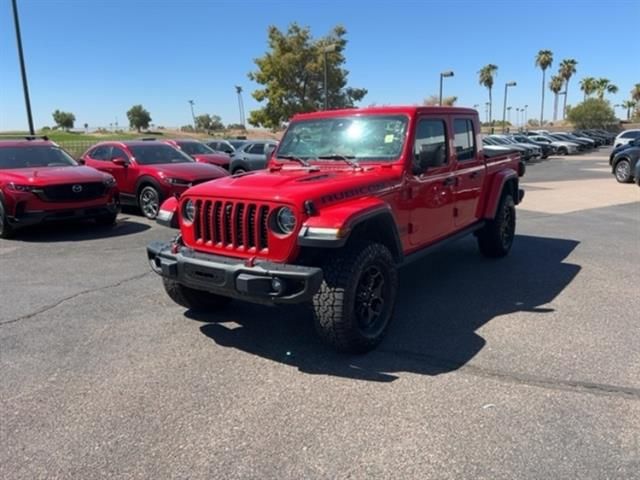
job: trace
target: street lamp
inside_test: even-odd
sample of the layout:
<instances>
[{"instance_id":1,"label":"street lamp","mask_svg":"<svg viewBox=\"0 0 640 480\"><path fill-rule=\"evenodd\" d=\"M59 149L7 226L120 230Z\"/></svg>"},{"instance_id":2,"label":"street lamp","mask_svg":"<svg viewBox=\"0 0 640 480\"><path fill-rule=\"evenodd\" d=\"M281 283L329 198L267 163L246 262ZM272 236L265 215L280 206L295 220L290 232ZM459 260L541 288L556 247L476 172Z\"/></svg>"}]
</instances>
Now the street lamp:
<instances>
[{"instance_id":1,"label":"street lamp","mask_svg":"<svg viewBox=\"0 0 640 480\"><path fill-rule=\"evenodd\" d=\"M507 119L510 124L511 122L511 116L510 116L512 108L513 107L509 106L507 108L508 115Z\"/></svg>"},{"instance_id":2,"label":"street lamp","mask_svg":"<svg viewBox=\"0 0 640 480\"><path fill-rule=\"evenodd\" d=\"M441 72L440 75L440 80L439 101L439 106L442 106L443 90L443 78L448 77L452 77L454 76L454 72L450 70L449 71Z\"/></svg>"},{"instance_id":3,"label":"street lamp","mask_svg":"<svg viewBox=\"0 0 640 480\"><path fill-rule=\"evenodd\" d=\"M503 120L502 118L503 126L503 132L505 131L506 125L506 121L507 99L507 92L509 87L513 87L517 85L515 81L511 81L506 83L505 84L504 102L503 107Z\"/></svg>"},{"instance_id":4,"label":"street lamp","mask_svg":"<svg viewBox=\"0 0 640 480\"><path fill-rule=\"evenodd\" d=\"M240 119L240 122L244 128L245 126L244 108L243 104L242 93L243 89L240 85L236 85L235 88L237 93L238 99L238 103Z\"/></svg>"},{"instance_id":5,"label":"street lamp","mask_svg":"<svg viewBox=\"0 0 640 480\"><path fill-rule=\"evenodd\" d=\"M515 123L516 128L519 128L520 122L520 114L521 110L518 106L516 109L516 125Z\"/></svg>"},{"instance_id":6,"label":"street lamp","mask_svg":"<svg viewBox=\"0 0 640 480\"><path fill-rule=\"evenodd\" d=\"M336 51L337 45L335 44L330 44L323 47L322 51L324 56L324 110L328 110L329 106L328 99L328 65L327 54L331 53Z\"/></svg>"},{"instance_id":7,"label":"street lamp","mask_svg":"<svg viewBox=\"0 0 640 480\"><path fill-rule=\"evenodd\" d=\"M528 105L525 105L524 108L524 120L523 122L525 130L527 127L527 111Z\"/></svg>"},{"instance_id":8,"label":"street lamp","mask_svg":"<svg viewBox=\"0 0 640 480\"><path fill-rule=\"evenodd\" d=\"M30 99L23 52L18 13L16 0L12 0L13 13L19 59L24 95L26 110L30 135L34 136L35 134L31 109Z\"/></svg>"},{"instance_id":9,"label":"street lamp","mask_svg":"<svg viewBox=\"0 0 640 480\"><path fill-rule=\"evenodd\" d=\"M195 132L196 130L196 124L194 112L194 100L188 100L189 105L190 104L192 116L193 122L193 128Z\"/></svg>"}]
</instances>

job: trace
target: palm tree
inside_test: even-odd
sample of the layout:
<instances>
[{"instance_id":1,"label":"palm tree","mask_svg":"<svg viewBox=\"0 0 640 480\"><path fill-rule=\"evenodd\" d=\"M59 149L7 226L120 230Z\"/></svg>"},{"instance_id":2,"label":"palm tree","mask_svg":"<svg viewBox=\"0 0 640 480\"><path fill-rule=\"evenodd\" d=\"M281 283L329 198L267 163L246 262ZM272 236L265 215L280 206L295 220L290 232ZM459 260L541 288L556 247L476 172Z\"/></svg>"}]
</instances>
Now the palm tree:
<instances>
[{"instance_id":1,"label":"palm tree","mask_svg":"<svg viewBox=\"0 0 640 480\"><path fill-rule=\"evenodd\" d=\"M488 120L490 126L492 123L492 88L494 84L494 77L496 76L498 68L495 64L486 64L479 72L479 83L483 86L487 88L489 92L489 116Z\"/></svg>"},{"instance_id":2,"label":"palm tree","mask_svg":"<svg viewBox=\"0 0 640 480\"><path fill-rule=\"evenodd\" d=\"M564 120L566 113L567 99L568 87L570 79L576 72L576 66L578 62L574 59L565 59L561 61L559 69L559 75L564 79L565 83L565 87L563 109L562 117Z\"/></svg>"},{"instance_id":3,"label":"palm tree","mask_svg":"<svg viewBox=\"0 0 640 480\"><path fill-rule=\"evenodd\" d=\"M599 99L603 101L605 93L609 93L614 94L618 92L618 87L610 82L610 80L606 78L600 78L596 80L595 86L595 90Z\"/></svg>"},{"instance_id":4,"label":"palm tree","mask_svg":"<svg viewBox=\"0 0 640 480\"><path fill-rule=\"evenodd\" d=\"M582 92L583 90L584 96L584 101L591 95L596 92L597 86L597 80L593 77L584 77L580 82L580 88Z\"/></svg>"},{"instance_id":5,"label":"palm tree","mask_svg":"<svg viewBox=\"0 0 640 480\"><path fill-rule=\"evenodd\" d=\"M630 115L631 109L633 109L636 105L636 101L632 100L626 100L628 101L624 101L621 105L622 107L627 109L627 120L630 120Z\"/></svg>"},{"instance_id":6,"label":"palm tree","mask_svg":"<svg viewBox=\"0 0 640 480\"><path fill-rule=\"evenodd\" d=\"M637 102L640 102L640 83L637 83L633 88L631 91L631 99Z\"/></svg>"},{"instance_id":7,"label":"palm tree","mask_svg":"<svg viewBox=\"0 0 640 480\"><path fill-rule=\"evenodd\" d=\"M560 75L556 75L551 77L549 84L549 88L554 94L554 108L553 117L554 123L557 119L558 101L558 95L562 90L564 83L564 78Z\"/></svg>"},{"instance_id":8,"label":"palm tree","mask_svg":"<svg viewBox=\"0 0 640 480\"><path fill-rule=\"evenodd\" d=\"M546 69L552 65L553 61L553 55L552 51L548 50L540 50L537 55L535 59L535 65L541 68L543 74L542 79L542 94L541 105L540 122L541 126L543 125L544 107L545 81Z\"/></svg>"}]
</instances>

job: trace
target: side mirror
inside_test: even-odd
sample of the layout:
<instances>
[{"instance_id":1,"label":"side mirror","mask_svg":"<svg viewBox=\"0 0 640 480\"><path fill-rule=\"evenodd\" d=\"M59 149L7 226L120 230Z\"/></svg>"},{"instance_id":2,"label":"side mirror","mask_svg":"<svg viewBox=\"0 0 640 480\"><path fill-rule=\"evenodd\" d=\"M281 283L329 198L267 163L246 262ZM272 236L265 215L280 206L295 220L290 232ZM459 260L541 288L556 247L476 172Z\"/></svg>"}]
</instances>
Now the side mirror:
<instances>
[{"instance_id":1,"label":"side mirror","mask_svg":"<svg viewBox=\"0 0 640 480\"><path fill-rule=\"evenodd\" d=\"M430 168L440 167L446 163L445 148L445 144L435 144L431 145L422 145L417 160L417 168L414 168L415 173L424 173Z\"/></svg>"},{"instance_id":2,"label":"side mirror","mask_svg":"<svg viewBox=\"0 0 640 480\"><path fill-rule=\"evenodd\" d=\"M124 167L128 166L128 162L126 159L121 157L116 157L118 158L114 158L111 160L113 164Z\"/></svg>"}]
</instances>

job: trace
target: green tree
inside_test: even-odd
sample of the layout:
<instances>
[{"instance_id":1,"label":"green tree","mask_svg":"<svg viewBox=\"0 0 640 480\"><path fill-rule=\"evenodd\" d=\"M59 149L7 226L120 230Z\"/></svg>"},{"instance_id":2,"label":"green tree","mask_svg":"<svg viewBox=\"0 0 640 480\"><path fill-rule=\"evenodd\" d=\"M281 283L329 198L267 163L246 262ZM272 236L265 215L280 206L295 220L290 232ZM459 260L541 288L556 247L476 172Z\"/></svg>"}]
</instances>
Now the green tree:
<instances>
[{"instance_id":1,"label":"green tree","mask_svg":"<svg viewBox=\"0 0 640 480\"><path fill-rule=\"evenodd\" d=\"M151 118L150 114L142 105L138 104L133 106L127 111L127 115L129 122L131 128L135 128L139 133L143 129L147 129L152 119Z\"/></svg>"},{"instance_id":2,"label":"green tree","mask_svg":"<svg viewBox=\"0 0 640 480\"><path fill-rule=\"evenodd\" d=\"M545 83L546 69L552 65L553 61L553 55L552 51L548 50L540 50L536 56L535 61L535 65L542 69L542 93L541 104L540 121L541 125L544 124L543 118L544 116L544 105Z\"/></svg>"},{"instance_id":3,"label":"green tree","mask_svg":"<svg viewBox=\"0 0 640 480\"><path fill-rule=\"evenodd\" d=\"M429 106L434 106L439 105L439 96L434 94L430 96L424 100L424 105ZM458 99L458 96L449 96L447 97L443 97L442 102L442 106L454 106Z\"/></svg>"},{"instance_id":4,"label":"green tree","mask_svg":"<svg viewBox=\"0 0 640 480\"><path fill-rule=\"evenodd\" d=\"M553 119L554 123L557 119L558 103L558 95L562 90L564 83L564 79L561 75L556 75L551 77L549 84L549 88L554 94L554 104Z\"/></svg>"},{"instance_id":5,"label":"green tree","mask_svg":"<svg viewBox=\"0 0 640 480\"><path fill-rule=\"evenodd\" d=\"M478 72L479 76L479 83L483 86L488 89L489 95L489 124L492 125L492 90L494 83L495 78L494 78L497 74L498 67L493 64L487 64Z\"/></svg>"},{"instance_id":6,"label":"green tree","mask_svg":"<svg viewBox=\"0 0 640 480\"><path fill-rule=\"evenodd\" d=\"M259 103L266 102L263 107L250 113L249 121L252 125L278 129L282 123L297 113L315 111L324 107L324 75L326 58L328 101L330 108L351 108L366 95L367 89L347 87L348 71L342 67L345 63L344 50L347 42L345 38L346 30L341 26L336 26L327 36L317 39L312 38L310 29L294 23L284 32L273 26L268 27L268 50L265 55L254 60L259 69L248 74L249 78L264 87L253 91L252 95Z\"/></svg>"},{"instance_id":7,"label":"green tree","mask_svg":"<svg viewBox=\"0 0 640 480\"><path fill-rule=\"evenodd\" d=\"M576 72L576 67L578 62L574 59L565 59L561 61L559 69L559 75L564 79L565 83L564 101L563 108L562 118L564 119L566 115L567 102L568 90L569 82L571 78Z\"/></svg>"},{"instance_id":8,"label":"green tree","mask_svg":"<svg viewBox=\"0 0 640 480\"><path fill-rule=\"evenodd\" d=\"M74 127L74 123L76 119L74 114L69 112L64 112L56 109L52 115L54 121L61 129L68 130Z\"/></svg>"},{"instance_id":9,"label":"green tree","mask_svg":"<svg viewBox=\"0 0 640 480\"><path fill-rule=\"evenodd\" d=\"M595 98L589 98L572 108L568 108L567 117L576 128L603 128L616 122L615 114L609 103L603 99Z\"/></svg>"},{"instance_id":10,"label":"green tree","mask_svg":"<svg viewBox=\"0 0 640 480\"><path fill-rule=\"evenodd\" d=\"M584 77L580 82L580 88L584 95L583 101L589 97L596 92L597 84L597 80L593 77Z\"/></svg>"},{"instance_id":11,"label":"green tree","mask_svg":"<svg viewBox=\"0 0 640 480\"><path fill-rule=\"evenodd\" d=\"M631 116L631 109L632 109L636 106L637 102L633 100L627 100L622 103L622 107L627 109L627 120L630 120Z\"/></svg>"},{"instance_id":12,"label":"green tree","mask_svg":"<svg viewBox=\"0 0 640 480\"><path fill-rule=\"evenodd\" d=\"M195 117L195 125L197 130L203 130L208 132L211 128L211 116L208 114L203 114Z\"/></svg>"},{"instance_id":13,"label":"green tree","mask_svg":"<svg viewBox=\"0 0 640 480\"><path fill-rule=\"evenodd\" d=\"M640 103L640 83L638 83L634 85L634 86L630 93L631 93L631 99L635 101Z\"/></svg>"},{"instance_id":14,"label":"green tree","mask_svg":"<svg viewBox=\"0 0 640 480\"><path fill-rule=\"evenodd\" d=\"M595 88L597 96L601 100L603 101L605 93L609 93L613 94L617 93L619 89L616 85L612 84L610 80L606 78L600 78L596 80Z\"/></svg>"}]
</instances>

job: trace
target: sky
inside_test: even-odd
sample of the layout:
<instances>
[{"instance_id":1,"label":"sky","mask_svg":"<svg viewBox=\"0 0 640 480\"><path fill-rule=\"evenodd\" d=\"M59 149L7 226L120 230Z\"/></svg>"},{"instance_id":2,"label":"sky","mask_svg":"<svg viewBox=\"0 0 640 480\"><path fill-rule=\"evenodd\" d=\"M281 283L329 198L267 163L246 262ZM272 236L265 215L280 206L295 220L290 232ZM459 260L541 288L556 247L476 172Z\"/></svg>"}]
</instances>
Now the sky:
<instances>
[{"instance_id":1,"label":"sky","mask_svg":"<svg viewBox=\"0 0 640 480\"><path fill-rule=\"evenodd\" d=\"M639 43L636 25L640 14L639 0L477 1L281 0L17 0L35 127L53 126L52 113L55 109L74 112L77 126L106 127L113 122L125 127L127 109L139 103L150 111L155 126L175 127L192 123L189 102L193 98L195 113L219 114L226 124L240 121L234 85L243 85L246 113L260 106L250 95L257 86L246 75L256 67L253 61L267 50L267 27L272 24L284 30L292 21L310 27L314 36L324 36L338 23L347 29L346 65L349 85L369 89L361 104L416 104L439 90L439 72L453 69L455 76L444 80L444 95L457 95L459 106L479 105L482 117L488 94L478 83L478 70L488 62L499 66L494 89L494 119L501 116L505 81L517 81L517 86L509 89L508 105L515 109L528 105L528 118L540 117L541 74L533 62L539 49L552 49L554 56L553 74L564 57L578 60L577 71L569 86L568 103L573 105L583 99L577 82L584 76L607 77L620 88L619 94L607 96L615 104L628 99L632 86L640 81L640 63L634 61ZM0 0L0 131L27 128L27 124L10 0ZM553 97L546 89L545 118L551 118Z\"/></svg>"}]
</instances>

